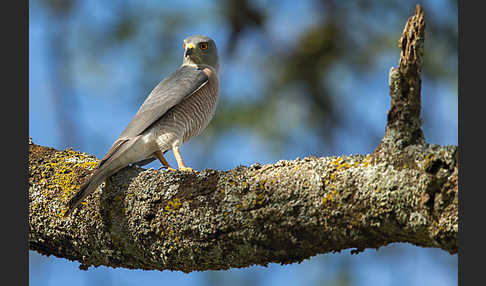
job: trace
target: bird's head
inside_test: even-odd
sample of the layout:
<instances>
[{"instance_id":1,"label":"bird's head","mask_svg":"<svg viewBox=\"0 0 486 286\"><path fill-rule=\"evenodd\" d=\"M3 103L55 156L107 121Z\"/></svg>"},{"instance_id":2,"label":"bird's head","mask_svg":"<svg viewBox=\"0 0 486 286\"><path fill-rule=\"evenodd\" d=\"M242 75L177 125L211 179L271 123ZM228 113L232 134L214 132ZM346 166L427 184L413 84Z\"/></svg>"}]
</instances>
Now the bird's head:
<instances>
[{"instance_id":1,"label":"bird's head","mask_svg":"<svg viewBox=\"0 0 486 286\"><path fill-rule=\"evenodd\" d=\"M216 45L212 39L206 36L200 35L193 35L188 37L183 41L184 47L184 55L183 64L186 65L209 66L213 68L218 71L219 67L217 50Z\"/></svg>"}]
</instances>

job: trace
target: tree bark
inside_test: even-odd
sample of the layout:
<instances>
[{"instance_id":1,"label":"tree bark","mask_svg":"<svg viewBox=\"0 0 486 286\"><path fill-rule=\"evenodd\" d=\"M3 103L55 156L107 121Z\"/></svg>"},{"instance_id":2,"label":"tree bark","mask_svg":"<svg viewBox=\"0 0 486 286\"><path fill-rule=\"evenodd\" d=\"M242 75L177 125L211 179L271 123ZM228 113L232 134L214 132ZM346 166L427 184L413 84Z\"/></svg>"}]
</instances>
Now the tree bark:
<instances>
[{"instance_id":1,"label":"tree bark","mask_svg":"<svg viewBox=\"0 0 486 286\"><path fill-rule=\"evenodd\" d=\"M184 272L264 265L273 262L284 264L298 262L317 254L352 249L351 253L357 253L367 248L378 248L394 242L407 242L418 246L439 248L453 254L458 252L458 173L457 146L441 146L426 144L421 127L420 87L425 24L422 9L417 5L416 14L409 19L400 40L401 53L399 67L390 69L389 85L392 100L385 136L380 144L372 154L320 158L312 157L263 165L241 166L228 171L207 170L191 172L146 170L138 167L127 167L107 180L105 184L86 199L85 203L69 217L65 217L66 203L99 161L93 156L71 150L58 150L29 143L29 248L40 253L79 261L82 269L100 265L138 269L179 270Z\"/></svg>"}]
</instances>

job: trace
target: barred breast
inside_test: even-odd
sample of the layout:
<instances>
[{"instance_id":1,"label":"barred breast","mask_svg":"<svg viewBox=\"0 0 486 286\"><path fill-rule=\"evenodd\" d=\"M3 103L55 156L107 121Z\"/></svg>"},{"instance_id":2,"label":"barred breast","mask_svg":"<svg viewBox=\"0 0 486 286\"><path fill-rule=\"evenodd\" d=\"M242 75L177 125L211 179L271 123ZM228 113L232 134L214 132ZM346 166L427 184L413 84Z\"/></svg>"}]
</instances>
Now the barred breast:
<instances>
[{"instance_id":1,"label":"barred breast","mask_svg":"<svg viewBox=\"0 0 486 286\"><path fill-rule=\"evenodd\" d=\"M175 145L179 145L187 141L191 138L198 135L207 127L215 112L218 100L219 84L217 74L208 67L203 70L209 77L208 83L201 88L187 99L175 106L164 115L159 121L154 129L156 137L158 138L157 143L159 149L164 151L170 149Z\"/></svg>"}]
</instances>

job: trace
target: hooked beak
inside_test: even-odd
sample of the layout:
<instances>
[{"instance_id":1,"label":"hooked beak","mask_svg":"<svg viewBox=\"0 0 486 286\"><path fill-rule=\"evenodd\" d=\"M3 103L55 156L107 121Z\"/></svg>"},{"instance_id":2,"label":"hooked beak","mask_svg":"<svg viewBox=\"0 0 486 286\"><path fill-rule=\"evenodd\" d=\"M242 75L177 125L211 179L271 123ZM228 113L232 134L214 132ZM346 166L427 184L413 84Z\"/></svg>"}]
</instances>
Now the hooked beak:
<instances>
[{"instance_id":1,"label":"hooked beak","mask_svg":"<svg viewBox=\"0 0 486 286\"><path fill-rule=\"evenodd\" d=\"M195 45L191 43L187 45L187 48L185 53L185 57L187 57L193 53L194 46Z\"/></svg>"}]
</instances>

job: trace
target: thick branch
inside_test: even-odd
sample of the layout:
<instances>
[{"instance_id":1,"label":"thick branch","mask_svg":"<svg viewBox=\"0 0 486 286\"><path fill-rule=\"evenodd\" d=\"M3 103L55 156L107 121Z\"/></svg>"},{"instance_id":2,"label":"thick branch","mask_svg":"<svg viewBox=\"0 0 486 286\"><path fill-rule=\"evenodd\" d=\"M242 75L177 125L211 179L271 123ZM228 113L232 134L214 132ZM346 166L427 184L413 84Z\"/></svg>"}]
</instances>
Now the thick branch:
<instances>
[{"instance_id":1,"label":"thick branch","mask_svg":"<svg viewBox=\"0 0 486 286\"><path fill-rule=\"evenodd\" d=\"M255 264L265 265L271 262L292 263L320 253L339 251L350 248L360 250L379 247L394 242L408 242L419 246L440 248L452 253L457 253L457 147L449 146L410 147L395 155L394 164L386 161L373 161L370 156L352 156L321 158L308 158L292 161L280 161L272 165L241 167L225 172L210 170L193 173L156 171L132 167L123 170L107 181L107 186L88 197L87 202L71 217L63 218L64 205L96 162L94 158L71 150L62 151L30 144L29 167L30 230L29 241L30 249L43 253L80 261L84 265L105 265L115 267L150 269L166 269L187 271L249 266Z\"/></svg>"}]
</instances>

